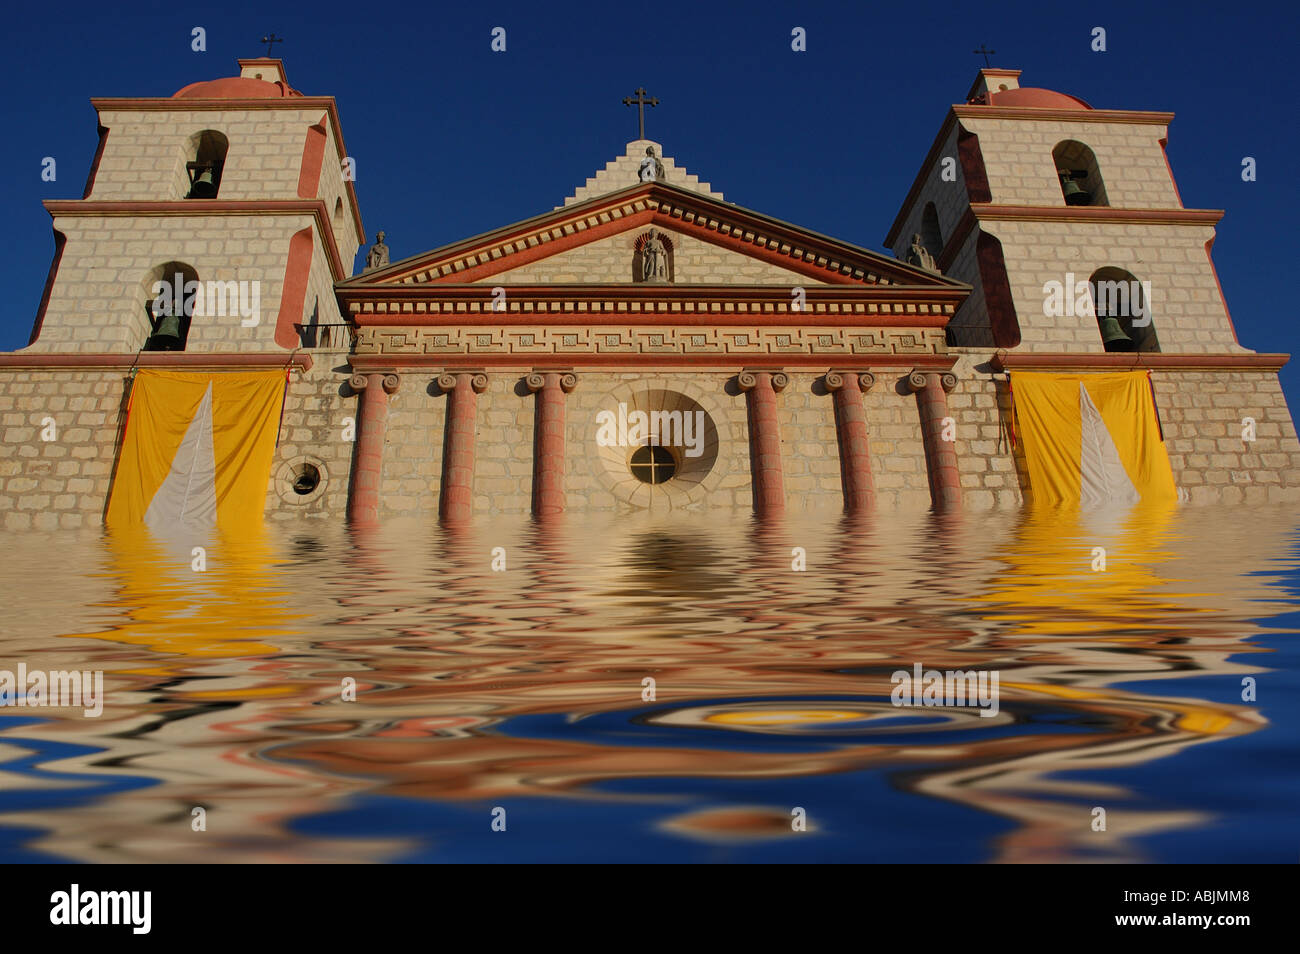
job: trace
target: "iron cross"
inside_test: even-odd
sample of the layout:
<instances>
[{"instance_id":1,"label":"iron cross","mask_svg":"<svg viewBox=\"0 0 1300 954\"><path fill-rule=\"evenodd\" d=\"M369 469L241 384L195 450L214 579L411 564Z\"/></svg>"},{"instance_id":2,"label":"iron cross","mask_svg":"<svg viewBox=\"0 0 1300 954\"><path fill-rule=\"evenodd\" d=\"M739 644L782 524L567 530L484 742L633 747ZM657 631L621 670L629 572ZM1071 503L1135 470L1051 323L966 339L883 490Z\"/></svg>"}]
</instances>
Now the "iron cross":
<instances>
[{"instance_id":1,"label":"iron cross","mask_svg":"<svg viewBox=\"0 0 1300 954\"><path fill-rule=\"evenodd\" d=\"M261 40L262 43L266 43L268 46L268 57L273 56L273 44L277 42L284 42L284 38L278 38L273 32L268 36L264 36Z\"/></svg>"},{"instance_id":2,"label":"iron cross","mask_svg":"<svg viewBox=\"0 0 1300 954\"><path fill-rule=\"evenodd\" d=\"M648 104L653 107L657 105L659 101L653 97L646 99L646 90L643 88L638 88L635 92L637 98L626 97L622 100L625 106L635 105L638 107L639 121L639 134L638 139L645 140L644 115L644 106Z\"/></svg>"},{"instance_id":3,"label":"iron cross","mask_svg":"<svg viewBox=\"0 0 1300 954\"><path fill-rule=\"evenodd\" d=\"M981 44L980 48L972 52L977 55L983 55L986 63L986 69L990 66L988 58L989 55L996 55L997 51L985 49L984 45Z\"/></svg>"}]
</instances>

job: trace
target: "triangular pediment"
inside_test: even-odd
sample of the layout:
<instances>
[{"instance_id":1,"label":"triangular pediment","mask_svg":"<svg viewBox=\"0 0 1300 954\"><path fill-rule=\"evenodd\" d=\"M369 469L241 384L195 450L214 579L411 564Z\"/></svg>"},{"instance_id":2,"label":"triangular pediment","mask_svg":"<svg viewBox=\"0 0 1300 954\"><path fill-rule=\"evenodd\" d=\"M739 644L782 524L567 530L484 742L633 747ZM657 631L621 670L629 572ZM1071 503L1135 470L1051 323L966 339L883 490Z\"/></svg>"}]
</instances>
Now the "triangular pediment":
<instances>
[{"instance_id":1,"label":"triangular pediment","mask_svg":"<svg viewBox=\"0 0 1300 954\"><path fill-rule=\"evenodd\" d=\"M676 284L777 285L798 281L847 286L890 286L949 290L968 286L877 252L858 247L667 182L638 183L358 275L339 284L340 291L382 286L492 283L509 284L635 284L633 256L638 236L652 229L660 231L674 250L688 250L672 280Z\"/></svg>"}]
</instances>

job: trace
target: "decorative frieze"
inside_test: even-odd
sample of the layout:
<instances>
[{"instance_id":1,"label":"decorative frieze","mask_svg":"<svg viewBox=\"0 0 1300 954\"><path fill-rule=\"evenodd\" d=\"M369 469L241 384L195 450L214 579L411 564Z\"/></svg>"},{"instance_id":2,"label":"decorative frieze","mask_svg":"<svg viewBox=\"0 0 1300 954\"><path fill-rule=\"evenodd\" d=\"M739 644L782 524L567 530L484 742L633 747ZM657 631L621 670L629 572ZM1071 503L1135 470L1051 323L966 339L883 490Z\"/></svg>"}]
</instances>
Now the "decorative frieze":
<instances>
[{"instance_id":1,"label":"decorative frieze","mask_svg":"<svg viewBox=\"0 0 1300 954\"><path fill-rule=\"evenodd\" d=\"M875 328L755 326L708 327L638 326L546 326L478 327L433 326L397 328L361 327L354 352L359 355L369 354L524 355L555 354L568 355L625 354L666 355L934 355L947 353L942 328Z\"/></svg>"}]
</instances>

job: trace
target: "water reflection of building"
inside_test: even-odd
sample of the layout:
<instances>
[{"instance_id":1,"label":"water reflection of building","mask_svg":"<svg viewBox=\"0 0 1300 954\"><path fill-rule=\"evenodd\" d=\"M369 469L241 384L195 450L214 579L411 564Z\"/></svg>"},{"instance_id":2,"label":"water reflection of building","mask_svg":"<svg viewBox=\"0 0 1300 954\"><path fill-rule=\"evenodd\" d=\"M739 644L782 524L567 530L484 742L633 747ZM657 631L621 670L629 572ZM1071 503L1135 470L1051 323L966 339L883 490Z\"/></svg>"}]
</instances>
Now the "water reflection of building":
<instances>
[{"instance_id":1,"label":"water reflection of building","mask_svg":"<svg viewBox=\"0 0 1300 954\"><path fill-rule=\"evenodd\" d=\"M1138 836L1208 821L1193 793L1165 796L1149 810L1123 782L1122 769L1258 730L1268 722L1259 708L1172 682L1194 675L1259 673L1268 662L1249 641L1274 594L1267 576L1249 576L1287 553L1286 525L1264 519L1230 528L1208 510L1114 525L965 520L935 542L910 523L882 522L850 537L838 522L793 522L756 528L646 521L544 528L508 522L437 537L405 527L349 538L327 528L316 545L290 542L224 576L219 547L202 582L149 566L171 555L115 556L114 592L102 596L103 631L65 641L109 669L110 703L98 723L60 717L2 737L75 740L96 749L42 766L46 777L7 775L6 785L58 786L56 775L146 778L152 787L110 794L73 810L39 809L3 815L3 822L46 830L35 846L73 858L169 861L201 848L210 859L335 860L402 857L411 839L312 839L295 832L295 822L373 794L455 805L541 796L605 800L656 799L607 789L617 779L719 779L768 781L877 771L917 797L945 799L1016 822L994 845L999 860L1136 859ZM947 709L936 723L907 725L887 703L891 672L915 662L937 669L998 669L1003 690L998 720ZM746 804L725 812L665 801L657 810L676 838L767 839L785 805ZM210 808L208 833L191 835L185 813L195 803ZM1092 806L1109 806L1108 833L1090 831ZM1106 573L1090 570L1093 544L1108 548ZM358 681L357 702L339 701L344 676ZM806 548L808 570L791 570L791 550ZM490 568L495 547L506 551L507 571ZM656 679L656 701L641 698L646 675ZM1047 717L1056 731L1033 731Z\"/></svg>"}]
</instances>

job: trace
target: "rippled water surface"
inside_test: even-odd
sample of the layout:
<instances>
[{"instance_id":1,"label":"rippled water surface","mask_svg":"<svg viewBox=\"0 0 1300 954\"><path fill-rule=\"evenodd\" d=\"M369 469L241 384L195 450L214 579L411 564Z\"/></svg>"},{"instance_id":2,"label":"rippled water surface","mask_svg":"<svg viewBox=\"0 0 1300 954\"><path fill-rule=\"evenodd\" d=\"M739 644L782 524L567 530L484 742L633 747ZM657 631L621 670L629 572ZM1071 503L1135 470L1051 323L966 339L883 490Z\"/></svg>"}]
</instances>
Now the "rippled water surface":
<instances>
[{"instance_id":1,"label":"rippled water surface","mask_svg":"<svg viewBox=\"0 0 1300 954\"><path fill-rule=\"evenodd\" d=\"M568 517L558 525L488 520L460 532L412 521L361 534L331 525L272 526L255 542L79 533L4 535L0 669L103 670L107 703L98 719L72 709L0 708L0 856L7 860L148 861L403 861L426 860L1296 861L1300 848L1300 656L1297 652L1300 520L1292 511L1236 508L1036 517L1024 514L882 517L855 524L831 515L761 523L746 515ZM990 719L974 708L893 706L891 674L914 668L998 672L999 712ZM193 570L193 547L206 548L206 570ZM206 810L206 831L192 830L195 807Z\"/></svg>"}]
</instances>

